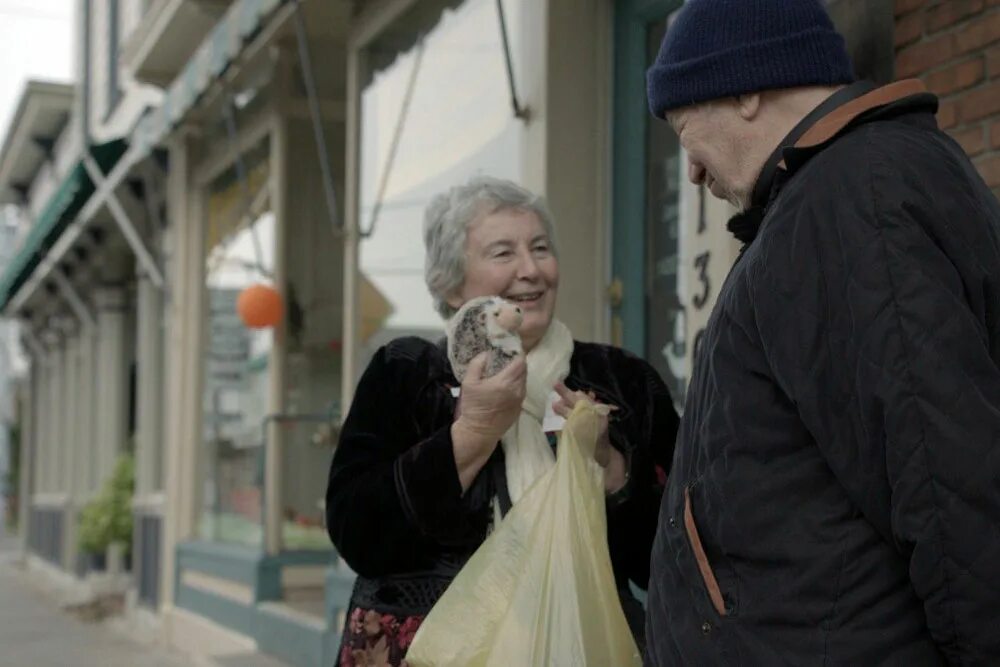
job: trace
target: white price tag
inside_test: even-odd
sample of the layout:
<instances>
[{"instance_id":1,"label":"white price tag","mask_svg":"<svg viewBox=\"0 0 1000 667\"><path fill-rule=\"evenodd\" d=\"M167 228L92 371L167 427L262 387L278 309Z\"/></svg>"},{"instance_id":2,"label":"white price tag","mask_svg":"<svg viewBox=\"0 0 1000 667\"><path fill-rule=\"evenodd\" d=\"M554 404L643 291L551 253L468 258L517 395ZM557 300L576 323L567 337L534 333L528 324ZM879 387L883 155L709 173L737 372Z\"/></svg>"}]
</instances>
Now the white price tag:
<instances>
[{"instance_id":1,"label":"white price tag","mask_svg":"<svg viewBox=\"0 0 1000 667\"><path fill-rule=\"evenodd\" d=\"M558 432L562 430L566 420L561 416L555 413L553 407L554 403L560 399L559 394L553 390L549 396L546 406L546 409L542 424L543 431L547 433L552 432Z\"/></svg>"},{"instance_id":2,"label":"white price tag","mask_svg":"<svg viewBox=\"0 0 1000 667\"><path fill-rule=\"evenodd\" d=\"M547 433L552 432L561 432L565 423L565 419L561 416L555 413L553 407L555 402L559 400L559 394L553 390L549 396L547 401L545 414L543 418L542 427L543 431ZM461 388L457 386L450 388L451 395L455 398L459 398Z\"/></svg>"}]
</instances>

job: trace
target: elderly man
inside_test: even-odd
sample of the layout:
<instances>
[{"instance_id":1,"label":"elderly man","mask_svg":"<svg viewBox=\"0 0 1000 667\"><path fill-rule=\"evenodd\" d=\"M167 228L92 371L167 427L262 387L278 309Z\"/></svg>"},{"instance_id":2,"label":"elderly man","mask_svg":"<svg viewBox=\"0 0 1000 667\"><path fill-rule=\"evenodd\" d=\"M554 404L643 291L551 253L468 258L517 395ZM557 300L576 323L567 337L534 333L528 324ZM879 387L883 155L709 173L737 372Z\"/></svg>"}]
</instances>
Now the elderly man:
<instances>
[{"instance_id":1,"label":"elderly man","mask_svg":"<svg viewBox=\"0 0 1000 667\"><path fill-rule=\"evenodd\" d=\"M689 177L742 210L729 227L745 245L713 312L695 364L653 553L647 617L648 665L1000 665L1000 206L957 144L935 125L936 99L914 80L878 87L855 81L845 48L819 0L689 0L668 31L647 80L651 112L672 125L687 153Z\"/></svg>"}]
</instances>

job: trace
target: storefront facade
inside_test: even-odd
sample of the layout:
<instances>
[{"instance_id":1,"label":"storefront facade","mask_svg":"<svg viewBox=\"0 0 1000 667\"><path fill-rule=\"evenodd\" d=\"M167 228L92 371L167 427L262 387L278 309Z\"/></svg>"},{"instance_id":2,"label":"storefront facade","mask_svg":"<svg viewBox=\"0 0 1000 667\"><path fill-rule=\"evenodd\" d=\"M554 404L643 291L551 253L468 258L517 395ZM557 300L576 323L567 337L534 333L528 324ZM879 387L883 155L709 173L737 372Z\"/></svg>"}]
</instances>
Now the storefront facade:
<instances>
[{"instance_id":1,"label":"storefront facade","mask_svg":"<svg viewBox=\"0 0 1000 667\"><path fill-rule=\"evenodd\" d=\"M423 283L423 210L433 196L479 173L510 178L545 196L555 217L561 276L557 313L578 339L617 344L649 360L668 383L680 410L698 339L738 248L724 227L733 209L687 181L685 158L668 124L648 116L644 75L681 0L241 0L214 2L156 0L124 24L120 54L120 81L135 81L144 101L126 122L120 109L94 128L90 143L106 184L88 174L98 202L60 211L63 241L43 244L60 261L38 260L10 291L6 313L26 320L25 344L32 357L22 479L30 479L31 551L69 573L78 569L71 516L96 491L122 449L135 452L133 605L151 613L171 642L199 652L238 653L257 647L296 665L333 664L353 577L328 541L323 523L327 473L339 425L361 372L379 345L404 334L438 340L445 330ZM82 135L69 123L50 174L42 173L29 207L35 220L81 157ZM249 328L239 314L239 297L256 284L278 292L284 309L274 326ZM128 199L123 209L138 231L131 240L107 195ZM72 91L60 90L40 108L74 109ZM884 58L859 41L873 75L884 71ZM92 0L92 21L103 22L116 2ZM830 4L848 26L858 19L848 0ZM79 264L65 285L55 272L65 256ZM106 98L114 99L115 76L93 83ZM26 128L56 122L41 112ZM28 159L23 172L46 170ZM57 405L66 418L47 419Z\"/></svg>"}]
</instances>

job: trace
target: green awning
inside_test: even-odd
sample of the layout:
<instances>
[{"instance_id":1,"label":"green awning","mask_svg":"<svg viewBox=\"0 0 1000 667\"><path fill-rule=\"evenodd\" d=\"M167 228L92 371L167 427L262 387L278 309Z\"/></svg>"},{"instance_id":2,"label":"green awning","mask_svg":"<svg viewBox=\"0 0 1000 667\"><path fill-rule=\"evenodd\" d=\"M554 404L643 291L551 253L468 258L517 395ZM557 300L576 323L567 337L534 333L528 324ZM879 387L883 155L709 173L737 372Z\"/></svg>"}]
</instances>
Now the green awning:
<instances>
[{"instance_id":1,"label":"green awning","mask_svg":"<svg viewBox=\"0 0 1000 667\"><path fill-rule=\"evenodd\" d=\"M86 203L95 190L95 186L89 177L81 160L70 169L32 226L20 249L13 257L0 278L0 310L5 309L17 292ZM124 140L119 139L91 147L91 154L104 173L108 173L125 152L127 145Z\"/></svg>"}]
</instances>

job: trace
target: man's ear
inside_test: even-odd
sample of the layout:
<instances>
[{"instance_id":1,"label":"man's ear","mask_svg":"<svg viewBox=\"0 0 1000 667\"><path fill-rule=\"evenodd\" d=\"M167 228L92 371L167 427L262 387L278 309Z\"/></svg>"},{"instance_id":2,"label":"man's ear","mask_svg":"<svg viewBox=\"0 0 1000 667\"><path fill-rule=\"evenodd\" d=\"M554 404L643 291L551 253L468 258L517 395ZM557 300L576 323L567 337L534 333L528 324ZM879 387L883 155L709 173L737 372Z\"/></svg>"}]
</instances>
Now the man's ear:
<instances>
[{"instance_id":1,"label":"man's ear","mask_svg":"<svg viewBox=\"0 0 1000 667\"><path fill-rule=\"evenodd\" d=\"M737 110L741 118L746 121L753 121L757 116L760 109L761 97L760 93L754 93L737 96Z\"/></svg>"}]
</instances>

